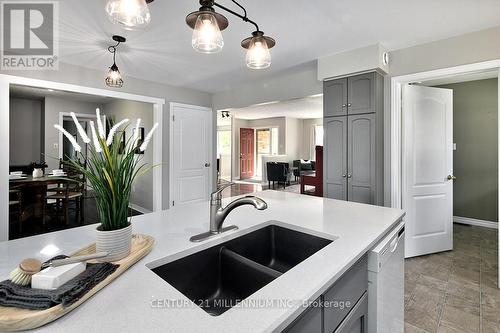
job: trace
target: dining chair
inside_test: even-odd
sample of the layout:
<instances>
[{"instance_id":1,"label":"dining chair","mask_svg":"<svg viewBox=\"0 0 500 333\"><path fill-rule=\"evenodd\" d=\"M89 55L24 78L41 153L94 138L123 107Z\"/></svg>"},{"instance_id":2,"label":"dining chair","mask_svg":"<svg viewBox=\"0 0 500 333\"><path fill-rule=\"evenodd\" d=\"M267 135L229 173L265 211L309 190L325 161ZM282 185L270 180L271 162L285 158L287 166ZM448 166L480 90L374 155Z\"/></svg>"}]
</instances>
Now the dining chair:
<instances>
[{"instance_id":1,"label":"dining chair","mask_svg":"<svg viewBox=\"0 0 500 333\"><path fill-rule=\"evenodd\" d=\"M52 208L55 216L64 216L64 222L67 226L69 223L69 207L71 203L75 203L75 210L77 219L82 225L84 220L84 192L85 184L80 176L74 175L71 177L61 181L56 188L47 189L48 193L46 194L45 204L47 208ZM47 210L48 209L44 209L46 214Z\"/></svg>"},{"instance_id":2,"label":"dining chair","mask_svg":"<svg viewBox=\"0 0 500 333\"><path fill-rule=\"evenodd\" d=\"M9 221L17 223L18 230L20 234L22 233L23 229L22 230L23 215L22 194L21 187L11 187L9 190ZM12 218L15 217L15 220Z\"/></svg>"}]
</instances>

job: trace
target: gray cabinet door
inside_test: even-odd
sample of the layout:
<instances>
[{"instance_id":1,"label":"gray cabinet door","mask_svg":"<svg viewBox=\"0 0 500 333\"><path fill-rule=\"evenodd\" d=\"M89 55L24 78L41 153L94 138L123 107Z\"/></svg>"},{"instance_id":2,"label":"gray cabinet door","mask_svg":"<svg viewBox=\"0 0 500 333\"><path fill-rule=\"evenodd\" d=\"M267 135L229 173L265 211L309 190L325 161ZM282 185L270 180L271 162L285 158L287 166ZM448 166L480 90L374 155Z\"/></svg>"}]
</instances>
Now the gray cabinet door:
<instances>
[{"instance_id":1,"label":"gray cabinet door","mask_svg":"<svg viewBox=\"0 0 500 333\"><path fill-rule=\"evenodd\" d=\"M376 111L375 94L376 73L372 73L362 74L348 78L348 114L351 115L355 114L372 113Z\"/></svg>"},{"instance_id":2,"label":"gray cabinet door","mask_svg":"<svg viewBox=\"0 0 500 333\"><path fill-rule=\"evenodd\" d=\"M364 256L345 273L324 295L325 304L336 304L333 302L344 302L344 306L338 306L324 307L324 331L328 333L334 332L355 308L359 301L368 289L368 277L367 256Z\"/></svg>"},{"instance_id":3,"label":"gray cabinet door","mask_svg":"<svg viewBox=\"0 0 500 333\"><path fill-rule=\"evenodd\" d=\"M315 307L309 309L300 317L283 332L290 333L322 333L322 309L319 307Z\"/></svg>"},{"instance_id":4,"label":"gray cabinet door","mask_svg":"<svg viewBox=\"0 0 500 333\"><path fill-rule=\"evenodd\" d=\"M326 197L341 200L347 200L347 132L347 117L324 118L325 138L325 150L326 152L324 160L324 176L325 180L324 189Z\"/></svg>"},{"instance_id":5,"label":"gray cabinet door","mask_svg":"<svg viewBox=\"0 0 500 333\"><path fill-rule=\"evenodd\" d=\"M347 87L348 83L347 78L341 79L324 82L324 117L347 115Z\"/></svg>"},{"instance_id":6,"label":"gray cabinet door","mask_svg":"<svg viewBox=\"0 0 500 333\"><path fill-rule=\"evenodd\" d=\"M334 333L367 333L368 313L368 298L366 293L358 302L354 308L347 317L340 325Z\"/></svg>"},{"instance_id":7,"label":"gray cabinet door","mask_svg":"<svg viewBox=\"0 0 500 333\"><path fill-rule=\"evenodd\" d=\"M347 190L348 196L348 200L361 203L374 204L375 197L376 175L375 157L376 137L375 114L363 114L365 115L348 116L348 152L347 156L348 162Z\"/></svg>"}]
</instances>

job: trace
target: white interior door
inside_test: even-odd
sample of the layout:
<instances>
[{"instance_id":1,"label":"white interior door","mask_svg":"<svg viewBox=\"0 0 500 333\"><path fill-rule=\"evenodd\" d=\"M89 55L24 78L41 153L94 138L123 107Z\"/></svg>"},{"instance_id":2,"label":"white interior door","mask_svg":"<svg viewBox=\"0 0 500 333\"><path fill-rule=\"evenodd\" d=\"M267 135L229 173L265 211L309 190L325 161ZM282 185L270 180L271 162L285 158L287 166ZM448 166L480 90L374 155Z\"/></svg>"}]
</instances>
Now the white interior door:
<instances>
[{"instance_id":1,"label":"white interior door","mask_svg":"<svg viewBox=\"0 0 500 333\"><path fill-rule=\"evenodd\" d=\"M171 165L173 165L173 178L172 176L173 195L171 201L174 206L208 200L211 188L212 170L212 110L207 108L178 104L172 104L171 109L173 123L172 128L172 147L173 151Z\"/></svg>"},{"instance_id":2,"label":"white interior door","mask_svg":"<svg viewBox=\"0 0 500 333\"><path fill-rule=\"evenodd\" d=\"M405 251L406 257L410 257L450 250L453 248L453 185L452 179L453 171L453 152L452 148L453 142L453 90L410 85L404 89L403 131L403 209L407 211L406 222L406 234Z\"/></svg>"}]
</instances>

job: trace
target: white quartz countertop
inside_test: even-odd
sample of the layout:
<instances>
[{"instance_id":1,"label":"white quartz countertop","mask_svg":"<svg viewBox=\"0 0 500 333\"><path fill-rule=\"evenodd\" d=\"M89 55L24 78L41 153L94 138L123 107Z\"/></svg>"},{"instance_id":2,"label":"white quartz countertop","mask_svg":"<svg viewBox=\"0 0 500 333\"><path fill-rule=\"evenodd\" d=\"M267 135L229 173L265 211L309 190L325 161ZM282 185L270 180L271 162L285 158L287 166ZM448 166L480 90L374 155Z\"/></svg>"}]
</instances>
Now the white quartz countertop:
<instances>
[{"instance_id":1,"label":"white quartz countertop","mask_svg":"<svg viewBox=\"0 0 500 333\"><path fill-rule=\"evenodd\" d=\"M191 243L188 237L209 230L209 202L176 207L166 211L138 216L132 219L134 232L152 235L156 241L152 252L117 279L74 311L37 331L54 333L60 332L218 332L240 333L278 332L294 320L304 310L300 302L316 299L354 263L371 248L399 221L405 212L399 210L274 191L266 191L255 194L267 201L269 208L264 211L258 211L249 205L238 208L229 215L224 225L236 224L240 229L201 243ZM234 307L217 317L212 316L193 304L182 294L150 270L146 264L168 257L168 261L202 250L258 228L272 219L290 225L295 229L331 237L339 237L335 241L250 296L247 304L262 304L262 300L271 300L272 306ZM34 257L44 260L60 253L68 254L94 241L95 224L78 228L12 241L0 243L0 279L8 278L8 274L23 258Z\"/></svg>"}]
</instances>

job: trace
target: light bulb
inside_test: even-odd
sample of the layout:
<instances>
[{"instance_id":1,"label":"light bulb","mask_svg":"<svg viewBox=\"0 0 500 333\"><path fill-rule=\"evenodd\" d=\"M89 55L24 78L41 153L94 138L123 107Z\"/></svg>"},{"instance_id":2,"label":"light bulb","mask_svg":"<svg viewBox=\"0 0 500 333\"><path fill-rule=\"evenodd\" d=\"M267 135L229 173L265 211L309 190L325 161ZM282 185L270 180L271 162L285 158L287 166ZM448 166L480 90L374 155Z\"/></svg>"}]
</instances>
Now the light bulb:
<instances>
[{"instance_id":1,"label":"light bulb","mask_svg":"<svg viewBox=\"0 0 500 333\"><path fill-rule=\"evenodd\" d=\"M120 72L115 63L111 66L105 81L106 85L110 87L116 88L120 88L122 87L124 82Z\"/></svg>"},{"instance_id":2,"label":"light bulb","mask_svg":"<svg viewBox=\"0 0 500 333\"><path fill-rule=\"evenodd\" d=\"M223 47L224 43L223 38L216 19L214 15L207 13L205 14L200 14L197 19L196 22L192 37L192 47L197 51L203 53L215 53L221 51Z\"/></svg>"},{"instance_id":3,"label":"light bulb","mask_svg":"<svg viewBox=\"0 0 500 333\"><path fill-rule=\"evenodd\" d=\"M267 43L264 38L260 37L253 37L250 43L246 56L246 63L248 68L255 69L264 69L270 67L271 63L271 55Z\"/></svg>"},{"instance_id":4,"label":"light bulb","mask_svg":"<svg viewBox=\"0 0 500 333\"><path fill-rule=\"evenodd\" d=\"M146 0L108 0L106 7L106 11L112 22L120 24L126 29L132 30L143 27L150 23L151 17L149 9Z\"/></svg>"}]
</instances>

